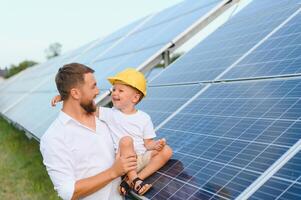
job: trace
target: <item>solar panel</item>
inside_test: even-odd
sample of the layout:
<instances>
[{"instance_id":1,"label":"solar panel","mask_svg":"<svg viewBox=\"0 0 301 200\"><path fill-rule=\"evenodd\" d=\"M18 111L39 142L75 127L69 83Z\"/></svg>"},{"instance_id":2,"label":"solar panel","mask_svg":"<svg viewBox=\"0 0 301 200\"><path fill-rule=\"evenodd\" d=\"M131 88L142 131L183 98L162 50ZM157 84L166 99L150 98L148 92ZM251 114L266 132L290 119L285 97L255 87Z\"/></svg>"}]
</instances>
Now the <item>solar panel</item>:
<instances>
[{"instance_id":1,"label":"solar panel","mask_svg":"<svg viewBox=\"0 0 301 200\"><path fill-rule=\"evenodd\" d=\"M221 1L213 0L199 1L188 0L157 14L149 16L140 20L110 36L102 40L98 40L87 45L78 50L54 59L31 71L33 73L25 73L18 79L12 83L12 88L8 87L1 95L1 100L6 101L6 103L3 107L2 113L11 120L22 126L27 130L30 130L38 138L42 135L58 111L57 109L50 108L49 103L50 99L56 92L54 81L54 76L58 68L66 63L77 62L87 64L93 68L99 85L103 88L111 88L105 78L127 67L136 67L140 66L148 60L152 56L156 54L160 55L164 50L170 46L172 41L194 23L213 9L222 6ZM13 88L20 90L14 94ZM27 115L31 111L35 113ZM11 102L6 100L12 98Z\"/></svg>"},{"instance_id":2,"label":"solar panel","mask_svg":"<svg viewBox=\"0 0 301 200\"><path fill-rule=\"evenodd\" d=\"M40 86L47 80L43 74L50 68L52 64L56 64L56 59L54 59L50 61L50 62L33 67L28 69L21 74L6 81L7 83L0 91L1 95L0 100L0 112L3 113L7 112L7 110L15 108L14 107L14 105L19 104L23 97L24 97L29 94Z\"/></svg>"},{"instance_id":3,"label":"solar panel","mask_svg":"<svg viewBox=\"0 0 301 200\"><path fill-rule=\"evenodd\" d=\"M294 73L298 73L300 69L300 56L297 55L300 53L300 15L295 16L289 23L284 26L272 37L265 41L265 37L277 28L284 21L300 8L299 1L279 1L266 0L262 1L252 1L249 5L236 15L223 26L218 29L198 45L182 58L176 61L177 65L168 68L151 83L155 85L162 84L187 83L205 81L210 81L216 79L233 64L244 56L249 55L243 63L241 67L234 67L233 70L234 75L224 76L224 79L243 77L285 74L289 74L293 72L288 69L292 69ZM266 42L255 52L254 56L248 54L252 48L263 40ZM277 48L282 50L274 54ZM248 67L243 67L248 61ZM260 73L258 70L258 65L260 65ZM259 54L261 59L257 61ZM273 64L273 70L269 70ZM291 42L286 44L287 39ZM265 54L260 54L263 50ZM288 59L288 55L293 58ZM262 66L263 61L266 65ZM251 73L249 70L256 71ZM270 59L274 59L272 63ZM249 63L251 59L253 63ZM292 62L288 66L288 62ZM277 62L277 67L274 63Z\"/></svg>"},{"instance_id":4,"label":"solar panel","mask_svg":"<svg viewBox=\"0 0 301 200\"><path fill-rule=\"evenodd\" d=\"M154 189L146 196L152 199L162 199L166 198L177 199L200 199L213 198L232 199L236 197L242 192L290 148L295 143L300 139L300 133L301 123L300 119L301 113L301 79L293 80L274 80L256 81L222 84L214 84L200 96L193 101L157 131L161 137L165 137L175 152L174 160L149 179L154 183ZM192 194L186 190L193 190Z\"/></svg>"},{"instance_id":5,"label":"solar panel","mask_svg":"<svg viewBox=\"0 0 301 200\"><path fill-rule=\"evenodd\" d=\"M255 200L264 199L300 199L301 197L301 192L300 194L301 188L301 152L298 153L298 154L293 157L290 161L288 161L286 165L282 167L279 171L250 198Z\"/></svg>"},{"instance_id":6,"label":"solar panel","mask_svg":"<svg viewBox=\"0 0 301 200\"><path fill-rule=\"evenodd\" d=\"M6 116L10 119L12 119L17 122L22 126L28 131L32 133L36 138L40 138L44 132L49 126L59 111L61 106L51 107L50 102L51 98L58 94L55 89L55 83L51 84L52 85L46 84L42 85L39 89L35 90L34 94L30 94L21 100L23 101L17 104L12 108L6 111ZM54 80L54 76L53 79L48 79L49 82Z\"/></svg>"}]
</instances>

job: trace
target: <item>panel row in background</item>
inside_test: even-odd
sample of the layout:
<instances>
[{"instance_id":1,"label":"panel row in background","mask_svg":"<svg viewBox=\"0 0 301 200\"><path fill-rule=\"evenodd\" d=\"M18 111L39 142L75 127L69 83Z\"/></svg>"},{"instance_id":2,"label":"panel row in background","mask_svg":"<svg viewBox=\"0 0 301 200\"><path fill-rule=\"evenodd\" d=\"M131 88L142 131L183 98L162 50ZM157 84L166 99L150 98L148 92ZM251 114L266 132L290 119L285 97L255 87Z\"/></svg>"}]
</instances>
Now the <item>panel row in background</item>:
<instances>
[{"instance_id":1,"label":"panel row in background","mask_svg":"<svg viewBox=\"0 0 301 200\"><path fill-rule=\"evenodd\" d=\"M176 37L183 32L194 23L213 9L220 6L222 1L212 0L200 1L186 0L186 1L153 15L140 20L122 29L102 40L98 40L90 43L68 54L58 57L31 69L27 70L16 77L13 81L9 81L1 88L0 105L0 112L13 121L32 133L35 137L40 138L57 114L59 110L58 108L54 109L49 105L50 100L56 92L54 77L59 67L66 63L77 62L87 64L93 68L99 85L103 88L110 88L109 84L105 78L127 67L138 67L155 54L161 51Z\"/></svg>"},{"instance_id":2,"label":"panel row in background","mask_svg":"<svg viewBox=\"0 0 301 200\"><path fill-rule=\"evenodd\" d=\"M225 199L234 199L262 174L301 138L301 77L297 78L277 79L254 81L245 81L228 83L212 84L184 108L162 126L157 132L160 138L165 137L175 153L172 160L162 169L147 180L153 183L153 188L146 196L151 199L214 199L218 198ZM162 103L152 108L155 110L166 103ZM301 168L295 169L297 173L301 173Z\"/></svg>"},{"instance_id":3,"label":"panel row in background","mask_svg":"<svg viewBox=\"0 0 301 200\"><path fill-rule=\"evenodd\" d=\"M177 60L175 64L165 70L160 74L150 83L151 85L176 84L185 84L217 80L266 77L297 74L301 73L301 0L285 0L281 1L265 0L262 1L254 0L222 26L184 56Z\"/></svg>"}]
</instances>

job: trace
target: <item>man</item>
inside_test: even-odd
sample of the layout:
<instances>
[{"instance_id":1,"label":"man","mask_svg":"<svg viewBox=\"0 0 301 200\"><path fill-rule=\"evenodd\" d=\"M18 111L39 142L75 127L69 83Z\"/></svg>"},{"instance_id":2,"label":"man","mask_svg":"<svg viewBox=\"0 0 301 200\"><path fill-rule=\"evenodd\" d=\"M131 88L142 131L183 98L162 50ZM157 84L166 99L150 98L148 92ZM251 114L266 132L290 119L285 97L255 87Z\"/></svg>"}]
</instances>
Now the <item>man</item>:
<instances>
[{"instance_id":1,"label":"man","mask_svg":"<svg viewBox=\"0 0 301 200\"><path fill-rule=\"evenodd\" d=\"M105 123L95 118L96 107L94 100L99 93L93 73L95 71L84 65L76 63L71 63L60 68L55 79L57 87L63 101L63 106L61 111L56 119L51 125L41 139L40 148L43 157L43 161L56 190L61 198L68 200L80 199L87 199L118 200L122 199L117 190L120 180L118 177L132 170L136 169L136 160L135 155L117 155L115 160L113 143L108 129Z\"/></svg>"}]
</instances>

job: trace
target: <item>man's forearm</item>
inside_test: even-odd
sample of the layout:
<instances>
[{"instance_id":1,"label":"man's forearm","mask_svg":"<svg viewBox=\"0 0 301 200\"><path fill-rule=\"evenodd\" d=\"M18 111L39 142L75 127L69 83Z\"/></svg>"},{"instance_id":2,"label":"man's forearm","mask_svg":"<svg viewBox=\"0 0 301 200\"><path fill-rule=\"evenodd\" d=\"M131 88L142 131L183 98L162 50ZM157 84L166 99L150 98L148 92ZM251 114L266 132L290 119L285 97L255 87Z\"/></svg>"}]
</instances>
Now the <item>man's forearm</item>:
<instances>
[{"instance_id":1,"label":"man's forearm","mask_svg":"<svg viewBox=\"0 0 301 200\"><path fill-rule=\"evenodd\" d=\"M114 172L115 171L111 168L108 169L94 176L76 181L75 186L74 192L72 198L72 200L75 200L89 195L95 192L104 187L113 180L119 176Z\"/></svg>"}]
</instances>

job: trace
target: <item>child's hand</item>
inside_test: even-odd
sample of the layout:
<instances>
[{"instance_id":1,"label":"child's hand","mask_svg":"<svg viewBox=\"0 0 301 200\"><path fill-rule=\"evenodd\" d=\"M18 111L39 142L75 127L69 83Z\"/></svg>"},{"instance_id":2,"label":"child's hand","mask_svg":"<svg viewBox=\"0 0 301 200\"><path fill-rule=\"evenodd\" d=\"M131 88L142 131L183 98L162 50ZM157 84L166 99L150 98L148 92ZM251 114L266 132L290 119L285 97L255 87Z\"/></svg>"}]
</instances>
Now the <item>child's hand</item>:
<instances>
[{"instance_id":1,"label":"child's hand","mask_svg":"<svg viewBox=\"0 0 301 200\"><path fill-rule=\"evenodd\" d=\"M158 151L161 151L164 147L166 145L166 141L165 138L164 138L157 140L155 143L154 149Z\"/></svg>"},{"instance_id":2,"label":"child's hand","mask_svg":"<svg viewBox=\"0 0 301 200\"><path fill-rule=\"evenodd\" d=\"M60 95L56 95L51 101L51 106L55 107L57 105L55 104L61 101L61 96Z\"/></svg>"}]
</instances>

